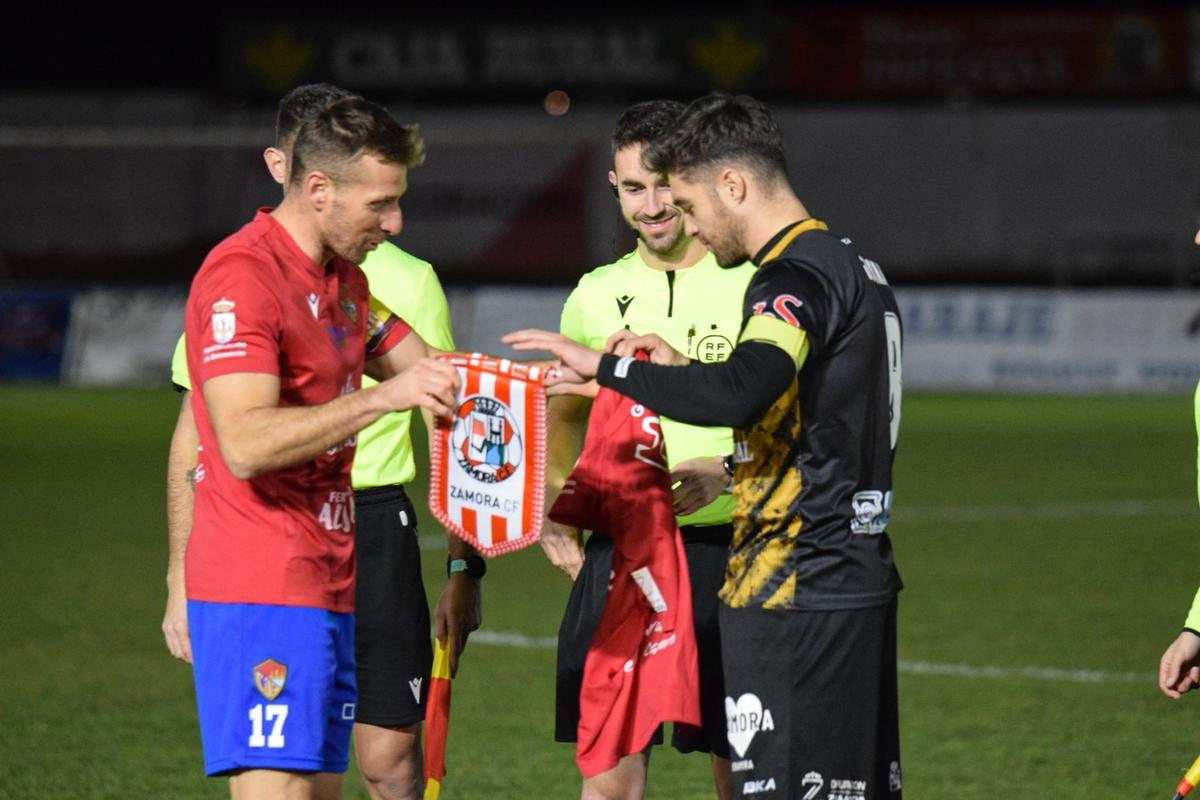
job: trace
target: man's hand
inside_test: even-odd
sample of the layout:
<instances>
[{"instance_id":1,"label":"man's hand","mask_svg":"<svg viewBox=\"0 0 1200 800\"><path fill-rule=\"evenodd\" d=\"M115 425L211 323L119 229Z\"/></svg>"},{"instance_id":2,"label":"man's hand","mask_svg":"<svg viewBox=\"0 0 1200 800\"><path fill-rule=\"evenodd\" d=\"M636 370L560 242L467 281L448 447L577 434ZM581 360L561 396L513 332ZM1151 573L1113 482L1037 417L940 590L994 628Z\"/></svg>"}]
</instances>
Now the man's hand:
<instances>
[{"instance_id":1,"label":"man's hand","mask_svg":"<svg viewBox=\"0 0 1200 800\"><path fill-rule=\"evenodd\" d=\"M1200 685L1200 637L1190 631L1186 630L1181 632L1177 638L1167 649L1160 660L1159 675L1159 687L1167 696L1178 700L1182 695Z\"/></svg>"},{"instance_id":2,"label":"man's hand","mask_svg":"<svg viewBox=\"0 0 1200 800\"><path fill-rule=\"evenodd\" d=\"M464 572L459 572L450 576L438 600L435 610L435 635L439 641L445 644L447 635L454 644L449 656L452 675L456 674L459 658L465 648L469 634L478 629L482 620L480 582L470 577Z\"/></svg>"},{"instance_id":3,"label":"man's hand","mask_svg":"<svg viewBox=\"0 0 1200 800\"><path fill-rule=\"evenodd\" d=\"M691 514L707 505L717 498L729 484L729 476L725 471L722 457L718 456L696 458L677 464L670 474L670 478L673 485L677 483L673 490L674 511L678 515Z\"/></svg>"},{"instance_id":4,"label":"man's hand","mask_svg":"<svg viewBox=\"0 0 1200 800\"><path fill-rule=\"evenodd\" d=\"M546 518L544 522L539 542L543 550L552 564L567 574L573 582L576 579L583 564L584 552L580 539L579 531L572 527L563 525Z\"/></svg>"},{"instance_id":5,"label":"man's hand","mask_svg":"<svg viewBox=\"0 0 1200 800\"><path fill-rule=\"evenodd\" d=\"M454 412L456 394L460 382L457 370L451 365L432 358L423 358L401 372L379 384L378 391L383 392L389 405L397 412L419 407L426 408L438 416L449 416Z\"/></svg>"},{"instance_id":6,"label":"man's hand","mask_svg":"<svg viewBox=\"0 0 1200 800\"><path fill-rule=\"evenodd\" d=\"M648 353L651 363L668 366L687 366L691 361L683 354L678 352L656 334L650 334L638 336L627 330L622 330L613 334L606 343L605 350L622 357L634 356L641 349Z\"/></svg>"},{"instance_id":7,"label":"man's hand","mask_svg":"<svg viewBox=\"0 0 1200 800\"><path fill-rule=\"evenodd\" d=\"M549 394L583 394L575 384L583 384L595 377L598 370L602 353L584 346L562 335L538 329L524 329L507 334L500 340L518 350L535 350L549 352L560 359L561 367L548 369L545 384Z\"/></svg>"},{"instance_id":8,"label":"man's hand","mask_svg":"<svg viewBox=\"0 0 1200 800\"><path fill-rule=\"evenodd\" d=\"M189 664L193 662L187 614L187 603L182 576L177 579L168 575L168 597L162 627L168 649L175 658Z\"/></svg>"}]
</instances>

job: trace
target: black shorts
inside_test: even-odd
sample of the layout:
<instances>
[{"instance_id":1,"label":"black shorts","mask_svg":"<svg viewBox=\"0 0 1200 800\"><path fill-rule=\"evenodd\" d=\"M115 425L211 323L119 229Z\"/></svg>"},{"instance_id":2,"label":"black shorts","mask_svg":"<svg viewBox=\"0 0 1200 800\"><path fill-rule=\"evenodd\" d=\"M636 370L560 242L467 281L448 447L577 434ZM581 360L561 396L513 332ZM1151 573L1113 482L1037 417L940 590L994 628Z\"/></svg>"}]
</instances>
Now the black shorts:
<instances>
[{"instance_id":1,"label":"black shorts","mask_svg":"<svg viewBox=\"0 0 1200 800\"><path fill-rule=\"evenodd\" d=\"M734 797L844 798L848 800L897 800L901 797L896 656L896 600L875 608L829 611L794 611L720 607L722 639L728 697L727 709Z\"/></svg>"},{"instance_id":2,"label":"black shorts","mask_svg":"<svg viewBox=\"0 0 1200 800\"><path fill-rule=\"evenodd\" d=\"M676 726L672 736L672 745L681 752L702 751L728 758L729 750L725 729L724 688L718 616L718 591L723 583L732 531L731 525L689 526L682 529L692 588L693 610L698 649L702 723L699 729ZM579 699L586 656L606 602L612 565L612 539L604 534L593 534L586 543L583 566L572 588L558 635L555 741L576 742L579 719ZM662 744L661 728L652 740L654 744Z\"/></svg>"},{"instance_id":3,"label":"black shorts","mask_svg":"<svg viewBox=\"0 0 1200 800\"><path fill-rule=\"evenodd\" d=\"M357 567L355 645L358 698L356 722L384 726L403 726L423 721L432 661L430 614L422 578L416 514L402 487L392 486L355 491Z\"/></svg>"}]
</instances>

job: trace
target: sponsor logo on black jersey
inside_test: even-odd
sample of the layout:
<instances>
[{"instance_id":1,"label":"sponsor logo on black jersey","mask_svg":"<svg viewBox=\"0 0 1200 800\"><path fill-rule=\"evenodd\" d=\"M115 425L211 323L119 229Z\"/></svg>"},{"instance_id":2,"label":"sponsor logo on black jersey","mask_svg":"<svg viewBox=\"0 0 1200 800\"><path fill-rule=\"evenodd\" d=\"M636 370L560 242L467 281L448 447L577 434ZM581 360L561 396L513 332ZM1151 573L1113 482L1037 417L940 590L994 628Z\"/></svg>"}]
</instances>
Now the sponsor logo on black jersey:
<instances>
[{"instance_id":1,"label":"sponsor logo on black jersey","mask_svg":"<svg viewBox=\"0 0 1200 800\"><path fill-rule=\"evenodd\" d=\"M743 795L748 795L762 793L770 791L775 791L777 787L774 778L763 779L746 781L743 786Z\"/></svg>"},{"instance_id":2,"label":"sponsor logo on black jersey","mask_svg":"<svg viewBox=\"0 0 1200 800\"><path fill-rule=\"evenodd\" d=\"M892 793L901 791L902 785L900 764L896 761L892 761L889 766L889 789Z\"/></svg>"},{"instance_id":3,"label":"sponsor logo on black jersey","mask_svg":"<svg viewBox=\"0 0 1200 800\"><path fill-rule=\"evenodd\" d=\"M726 696L725 703L727 719L727 739L739 758L744 757L755 735L760 732L773 731L775 727L772 714L769 709L764 709L759 697L751 692L740 696L736 701L731 697Z\"/></svg>"}]
</instances>

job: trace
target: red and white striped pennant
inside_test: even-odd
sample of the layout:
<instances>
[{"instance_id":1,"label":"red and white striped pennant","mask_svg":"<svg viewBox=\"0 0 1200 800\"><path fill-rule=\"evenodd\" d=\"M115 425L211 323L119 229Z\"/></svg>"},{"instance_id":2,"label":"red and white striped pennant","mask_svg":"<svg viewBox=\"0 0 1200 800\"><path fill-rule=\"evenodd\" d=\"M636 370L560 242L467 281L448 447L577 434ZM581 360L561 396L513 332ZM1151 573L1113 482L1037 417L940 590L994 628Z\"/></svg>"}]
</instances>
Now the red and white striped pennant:
<instances>
[{"instance_id":1,"label":"red and white striped pennant","mask_svg":"<svg viewBox=\"0 0 1200 800\"><path fill-rule=\"evenodd\" d=\"M469 355L456 353L438 356L458 369L461 380L454 417L439 420L433 435L431 455L430 506L436 518L449 530L489 557L520 549L539 540L543 513L546 446L545 397L542 368L475 353Z\"/></svg>"}]
</instances>

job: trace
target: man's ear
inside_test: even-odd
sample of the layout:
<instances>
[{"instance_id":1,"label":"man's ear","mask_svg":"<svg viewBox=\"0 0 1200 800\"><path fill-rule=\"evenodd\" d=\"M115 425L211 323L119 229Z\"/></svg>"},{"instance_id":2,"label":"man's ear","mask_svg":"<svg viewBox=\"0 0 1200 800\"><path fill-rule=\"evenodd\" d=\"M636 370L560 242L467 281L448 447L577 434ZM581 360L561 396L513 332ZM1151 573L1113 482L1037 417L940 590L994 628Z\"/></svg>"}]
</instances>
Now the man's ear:
<instances>
[{"instance_id":1,"label":"man's ear","mask_svg":"<svg viewBox=\"0 0 1200 800\"><path fill-rule=\"evenodd\" d=\"M716 186L718 198L729 207L741 205L746 200L749 189L746 173L733 167L727 167L718 176Z\"/></svg>"},{"instance_id":2,"label":"man's ear","mask_svg":"<svg viewBox=\"0 0 1200 800\"><path fill-rule=\"evenodd\" d=\"M274 147L269 147L264 150L263 155L268 171L276 182L282 185L286 184L288 171L287 158L284 152L278 148Z\"/></svg>"},{"instance_id":3,"label":"man's ear","mask_svg":"<svg viewBox=\"0 0 1200 800\"><path fill-rule=\"evenodd\" d=\"M617 177L615 171L611 170L608 173L608 180L614 197L618 197Z\"/></svg>"},{"instance_id":4,"label":"man's ear","mask_svg":"<svg viewBox=\"0 0 1200 800\"><path fill-rule=\"evenodd\" d=\"M322 171L316 170L304 176L301 186L304 198L312 205L313 209L319 213L332 201L332 195L334 187L332 179Z\"/></svg>"}]
</instances>

